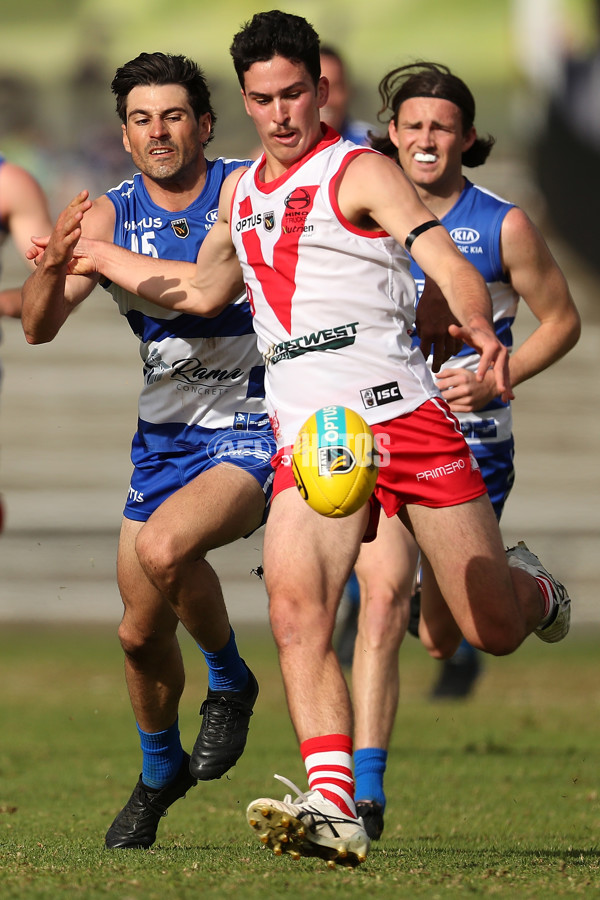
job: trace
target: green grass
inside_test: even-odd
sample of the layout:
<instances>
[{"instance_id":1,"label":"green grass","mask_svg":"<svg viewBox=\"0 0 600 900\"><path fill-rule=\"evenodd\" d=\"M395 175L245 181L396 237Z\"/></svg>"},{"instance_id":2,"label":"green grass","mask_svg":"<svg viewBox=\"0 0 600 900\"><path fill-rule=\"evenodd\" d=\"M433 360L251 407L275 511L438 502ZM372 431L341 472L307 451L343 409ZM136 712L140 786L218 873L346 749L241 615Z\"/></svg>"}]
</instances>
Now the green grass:
<instances>
[{"instance_id":1,"label":"green grass","mask_svg":"<svg viewBox=\"0 0 600 900\"><path fill-rule=\"evenodd\" d=\"M195 788L161 823L157 845L150 851L104 851L104 831L129 794L139 773L140 755L135 728L124 685L121 655L114 633L103 629L10 627L0 637L0 895L4 899L73 897L160 900L223 897L234 890L242 897L363 898L368 891L378 898L447 897L547 897L582 895L600 891L600 744L597 630L574 634L563 644L551 648L531 638L511 659L489 659L476 697L465 703L432 703L425 699L436 667L413 639L407 640L401 658L403 697L393 738L386 784L388 803L384 839L374 845L367 862L357 870L330 870L318 860L277 859L261 847L245 824L244 809L254 796L282 794L271 774L279 772L305 785L303 769L286 711L275 655L269 635L238 626L238 639L262 683L246 754L227 778ZM182 637L189 681L181 711L181 734L189 748L198 729L198 707L206 688L204 670L191 640Z\"/></svg>"}]
</instances>

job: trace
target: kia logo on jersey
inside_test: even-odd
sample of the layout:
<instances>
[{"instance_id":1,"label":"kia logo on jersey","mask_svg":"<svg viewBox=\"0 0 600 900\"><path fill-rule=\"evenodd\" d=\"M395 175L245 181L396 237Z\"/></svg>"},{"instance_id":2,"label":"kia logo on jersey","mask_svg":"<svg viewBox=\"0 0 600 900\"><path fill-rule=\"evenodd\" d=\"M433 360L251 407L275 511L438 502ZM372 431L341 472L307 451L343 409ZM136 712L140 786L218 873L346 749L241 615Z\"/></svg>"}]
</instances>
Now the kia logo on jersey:
<instances>
[{"instance_id":1,"label":"kia logo on jersey","mask_svg":"<svg viewBox=\"0 0 600 900\"><path fill-rule=\"evenodd\" d=\"M480 240L480 236L479 232L472 228L466 227L456 227L449 233L453 241L458 244L473 244Z\"/></svg>"},{"instance_id":2,"label":"kia logo on jersey","mask_svg":"<svg viewBox=\"0 0 600 900\"><path fill-rule=\"evenodd\" d=\"M311 204L311 197L308 191L302 188L297 188L287 196L284 201L286 207L293 210L303 210Z\"/></svg>"}]
</instances>

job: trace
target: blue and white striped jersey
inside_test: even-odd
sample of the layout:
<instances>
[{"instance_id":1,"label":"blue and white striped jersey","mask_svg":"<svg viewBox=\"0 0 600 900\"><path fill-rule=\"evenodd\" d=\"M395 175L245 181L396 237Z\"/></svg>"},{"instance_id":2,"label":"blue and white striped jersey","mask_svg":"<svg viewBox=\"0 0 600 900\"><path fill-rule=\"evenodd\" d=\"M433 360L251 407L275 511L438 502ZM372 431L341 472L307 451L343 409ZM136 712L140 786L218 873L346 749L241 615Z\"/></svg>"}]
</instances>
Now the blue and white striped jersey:
<instances>
[{"instance_id":1,"label":"blue and white striped jersey","mask_svg":"<svg viewBox=\"0 0 600 900\"><path fill-rule=\"evenodd\" d=\"M479 270L487 284L493 303L493 318L496 334L505 346L512 350L512 325L516 315L519 298L510 284L503 270L500 249L500 234L504 217L514 205L465 179L465 186L456 204L441 220L460 251ZM512 438L512 417L510 405L497 397L486 408L473 413L456 413L462 432L470 445L501 443ZM475 372L480 356L471 348L465 345L459 354L446 362L442 368L454 368L465 367ZM424 273L412 259L411 270L417 285L417 297L421 295L425 282Z\"/></svg>"},{"instance_id":2,"label":"blue and white striped jersey","mask_svg":"<svg viewBox=\"0 0 600 900\"><path fill-rule=\"evenodd\" d=\"M215 430L227 428L246 429L268 425L264 401L264 363L257 349L250 308L244 294L215 318L206 318L164 310L110 283L106 285L140 342L144 381L139 400L139 433L149 450L168 451L175 447L194 446L209 439ZM156 205L151 199L139 174L106 193L116 210L114 243L136 252L164 259L195 261L201 244L216 220L221 186L228 174L241 165L251 165L246 160L207 159L206 183L200 195L188 208L174 213Z\"/></svg>"}]
</instances>

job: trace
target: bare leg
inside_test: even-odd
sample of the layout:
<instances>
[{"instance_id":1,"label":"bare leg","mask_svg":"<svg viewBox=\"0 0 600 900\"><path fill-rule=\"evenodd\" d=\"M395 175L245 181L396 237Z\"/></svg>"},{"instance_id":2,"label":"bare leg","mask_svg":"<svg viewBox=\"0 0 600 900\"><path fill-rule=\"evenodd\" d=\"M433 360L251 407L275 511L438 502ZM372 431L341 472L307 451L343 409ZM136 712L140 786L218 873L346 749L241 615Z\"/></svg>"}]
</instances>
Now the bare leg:
<instances>
[{"instance_id":1,"label":"bare leg","mask_svg":"<svg viewBox=\"0 0 600 900\"><path fill-rule=\"evenodd\" d=\"M351 734L352 718L348 689L332 643L336 612L344 586L354 563L366 522L366 509L344 519L327 519L311 510L296 491L291 489L282 492L274 499L267 523L264 546L264 562L266 585L269 596L271 625L277 646L290 715L299 741L320 735Z\"/></svg>"},{"instance_id":2,"label":"bare leg","mask_svg":"<svg viewBox=\"0 0 600 900\"><path fill-rule=\"evenodd\" d=\"M219 778L235 764L243 752L258 691L256 679L240 658L232 633L219 579L205 557L209 550L227 544L260 526L264 510L264 496L261 486L250 473L230 464L223 463L200 475L170 497L158 508L138 534L136 552L146 576L165 599L173 613L204 651L209 669L209 690L201 709L202 725L191 754L190 771L199 781Z\"/></svg>"},{"instance_id":3,"label":"bare leg","mask_svg":"<svg viewBox=\"0 0 600 900\"><path fill-rule=\"evenodd\" d=\"M143 773L128 802L111 824L105 839L106 847L150 847L155 840L157 827L164 811L200 779L207 780L222 776L237 760L244 749L252 708L259 690L256 681L237 654L218 577L205 558L206 553L257 528L264 512L264 495L255 477L233 465L222 464L200 476L166 500L145 524L123 520L118 558L118 579L125 610L118 634L125 654L125 671L132 707L139 727L143 751ZM182 750L177 723L179 703L186 679L176 632L180 620L204 650L214 652L227 674L227 681L244 681L232 691L210 691L201 709L203 721L191 758Z\"/></svg>"},{"instance_id":4,"label":"bare leg","mask_svg":"<svg viewBox=\"0 0 600 900\"><path fill-rule=\"evenodd\" d=\"M454 654L460 642L462 636L449 608L440 591L428 559L422 554L421 561L421 614L419 624L419 637L424 646L432 657L438 659L448 659Z\"/></svg>"},{"instance_id":5,"label":"bare leg","mask_svg":"<svg viewBox=\"0 0 600 900\"><path fill-rule=\"evenodd\" d=\"M410 597L418 555L418 549L413 538L397 517L381 518L376 541L362 545L355 569L359 581L361 598L358 630L352 672L353 698L355 717L355 750L370 747L387 749L397 709L399 689L398 666L398 654L408 623Z\"/></svg>"},{"instance_id":6,"label":"bare leg","mask_svg":"<svg viewBox=\"0 0 600 900\"><path fill-rule=\"evenodd\" d=\"M230 637L230 626L218 576L205 558L208 551L227 544L249 533L260 525L264 510L264 494L258 482L246 471L228 464L222 464L202 474L170 497L159 507L140 531L136 543L136 551L145 575L170 605L173 611L198 644L208 651L220 650Z\"/></svg>"},{"instance_id":7,"label":"bare leg","mask_svg":"<svg viewBox=\"0 0 600 900\"><path fill-rule=\"evenodd\" d=\"M143 524L125 518L122 523L117 564L118 581L124 605L124 612L119 631L119 636L125 655L125 674L131 702L136 720L142 730L151 733L165 730L175 722L185 679L180 650L176 635L177 617L169 605L147 578L139 563L135 549L135 540Z\"/></svg>"},{"instance_id":8,"label":"bare leg","mask_svg":"<svg viewBox=\"0 0 600 900\"><path fill-rule=\"evenodd\" d=\"M509 568L498 525L489 499L486 495L467 503L441 509L412 505L406 508L417 540L434 576L457 628L472 645L495 655L512 653L540 623L543 613L543 601L535 579L526 572ZM429 634L435 637L435 621L429 619L428 625ZM444 639L444 632L440 631L440 644Z\"/></svg>"},{"instance_id":9,"label":"bare leg","mask_svg":"<svg viewBox=\"0 0 600 900\"><path fill-rule=\"evenodd\" d=\"M307 800L289 803L263 798L251 803L247 811L248 822L262 840L277 853L287 852L293 855L320 855L331 860L341 857L354 863L363 861L368 852L369 840L362 821L357 818L353 795L351 730L352 712L347 686L332 641L336 614L342 592L356 558L367 517L366 508L345 519L330 520L313 513L295 490L286 490L275 498L267 525L264 550L265 575L269 594L271 623L278 650L290 716L298 738L312 794ZM312 823L310 831L295 829L305 815Z\"/></svg>"}]
</instances>

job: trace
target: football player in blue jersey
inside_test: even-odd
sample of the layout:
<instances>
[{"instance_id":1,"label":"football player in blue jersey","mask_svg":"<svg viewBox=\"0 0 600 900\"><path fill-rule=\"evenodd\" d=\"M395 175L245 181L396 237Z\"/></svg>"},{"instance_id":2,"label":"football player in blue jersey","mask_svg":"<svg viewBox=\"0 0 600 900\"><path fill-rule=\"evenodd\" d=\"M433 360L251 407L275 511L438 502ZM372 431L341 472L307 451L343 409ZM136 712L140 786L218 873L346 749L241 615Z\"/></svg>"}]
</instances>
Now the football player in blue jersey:
<instances>
[{"instance_id":1,"label":"football player in blue jersey","mask_svg":"<svg viewBox=\"0 0 600 900\"><path fill-rule=\"evenodd\" d=\"M105 846L147 848L154 843L159 822L169 806L200 780L220 778L242 755L258 690L256 679L238 652L217 574L206 559L207 552L251 533L263 523L272 479L270 459L275 449L264 403L264 363L257 349L249 305L244 294L220 316L211 319L167 313L110 283L104 282L138 339L145 372L132 448L133 473L125 506L118 551L118 583L125 610L118 634L125 656L126 680L142 747L142 773L131 796L106 833ZM202 70L185 56L144 52L118 69L112 83L125 146L140 173L97 199L86 216L83 234L109 241L148 256L193 261L216 219L221 183L243 160L207 159L204 149L212 138L216 118ZM58 218L43 260L24 287L23 326L29 343L51 342L74 309L89 296L101 279L66 274L72 252L65 238L65 213ZM208 694L201 707L202 725L190 758L181 745L178 721L179 702L184 686L184 668L176 631L179 621L193 637L208 662Z\"/></svg>"},{"instance_id":2,"label":"football player in blue jersey","mask_svg":"<svg viewBox=\"0 0 600 900\"><path fill-rule=\"evenodd\" d=\"M387 135L372 140L372 146L399 162L421 199L449 231L460 250L483 274L492 296L494 327L503 344L512 349L511 328L521 297L538 321L534 330L510 356L510 375L513 388L550 366L576 345L580 332L580 319L565 279L538 229L520 208L467 180L462 168L483 165L495 140L478 136L475 126L475 101L467 85L444 66L425 62L398 67L382 78L379 89L383 104L379 118L389 123ZM413 539L398 519L386 519L374 544L363 544L356 566L361 602L352 673L355 710L355 769L357 808L372 839L380 837L385 803L383 778L398 696L398 649L407 628L417 549ZM433 366L441 393L448 402L479 465L498 520L514 481L511 405L499 397L491 370L483 381L476 381L477 354L467 346L440 367ZM456 660L449 662L462 638L445 604L431 606L424 593L418 633L431 655L458 669L462 658L477 651L463 643ZM438 697L457 694L456 671L451 671L452 684L436 685ZM411 267L419 291L423 289L424 275L413 260Z\"/></svg>"}]
</instances>

